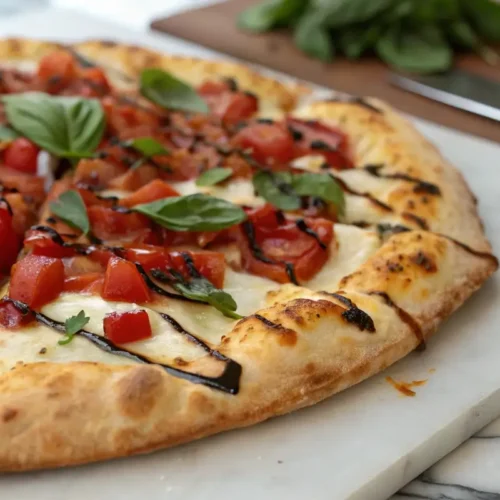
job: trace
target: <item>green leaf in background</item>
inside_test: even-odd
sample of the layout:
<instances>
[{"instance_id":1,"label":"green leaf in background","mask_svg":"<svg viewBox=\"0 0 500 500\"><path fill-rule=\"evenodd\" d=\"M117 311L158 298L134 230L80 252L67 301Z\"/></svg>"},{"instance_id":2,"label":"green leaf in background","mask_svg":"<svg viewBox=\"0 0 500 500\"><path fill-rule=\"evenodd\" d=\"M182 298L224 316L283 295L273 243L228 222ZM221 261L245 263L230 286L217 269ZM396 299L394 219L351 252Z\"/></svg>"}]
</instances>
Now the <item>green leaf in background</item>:
<instances>
[{"instance_id":1,"label":"green leaf in background","mask_svg":"<svg viewBox=\"0 0 500 500\"><path fill-rule=\"evenodd\" d=\"M387 64L410 72L425 73L444 71L450 68L452 61L452 53L451 48L439 29L433 25L422 26L417 30L402 29L398 26L394 26L384 33L377 43L376 49L379 55Z\"/></svg>"},{"instance_id":2,"label":"green leaf in background","mask_svg":"<svg viewBox=\"0 0 500 500\"><path fill-rule=\"evenodd\" d=\"M19 137L19 134L14 130L9 127L4 125L0 125L0 142L10 142Z\"/></svg>"},{"instance_id":3,"label":"green leaf in background","mask_svg":"<svg viewBox=\"0 0 500 500\"><path fill-rule=\"evenodd\" d=\"M86 324L90 321L90 317L86 317L83 309L77 315L66 319L65 324L65 329L66 337L58 341L58 345L66 345L73 340L74 337L77 332L84 328Z\"/></svg>"},{"instance_id":4,"label":"green leaf in background","mask_svg":"<svg viewBox=\"0 0 500 500\"><path fill-rule=\"evenodd\" d=\"M261 32L266 31L278 25L287 24L293 22L302 12L307 5L307 1L303 0L268 0L259 4L249 8L242 12L238 19L238 23L239 27L255 32Z\"/></svg>"},{"instance_id":5,"label":"green leaf in background","mask_svg":"<svg viewBox=\"0 0 500 500\"><path fill-rule=\"evenodd\" d=\"M256 193L267 201L271 203L280 210L296 210L300 208L301 204L300 196L293 190L292 184L292 174L287 172L258 171L253 177L253 185Z\"/></svg>"},{"instance_id":6,"label":"green leaf in background","mask_svg":"<svg viewBox=\"0 0 500 500\"><path fill-rule=\"evenodd\" d=\"M37 92L7 95L2 97L8 122L17 132L26 137L48 152L60 157L72 157L91 156L100 142L105 129L105 118L103 110L99 101L95 99L88 99L77 97L53 96Z\"/></svg>"},{"instance_id":7,"label":"green leaf in background","mask_svg":"<svg viewBox=\"0 0 500 500\"><path fill-rule=\"evenodd\" d=\"M422 24L434 23L438 21L442 21L449 23L460 19L461 15L460 0L427 0L425 1L418 1L413 3L413 9L411 15L412 22L417 25Z\"/></svg>"},{"instance_id":8,"label":"green leaf in background","mask_svg":"<svg viewBox=\"0 0 500 500\"><path fill-rule=\"evenodd\" d=\"M316 12L311 12L300 19L295 27L294 34L294 39L297 46L307 54L323 61L328 62L332 60L334 56L334 45L331 37L321 18Z\"/></svg>"},{"instance_id":9,"label":"green leaf in background","mask_svg":"<svg viewBox=\"0 0 500 500\"><path fill-rule=\"evenodd\" d=\"M171 152L165 148L161 143L154 139L150 137L143 137L139 138L135 138L125 142L126 147L131 147L141 154L147 158L154 156L167 155Z\"/></svg>"},{"instance_id":10,"label":"green leaf in background","mask_svg":"<svg viewBox=\"0 0 500 500\"><path fill-rule=\"evenodd\" d=\"M301 196L311 196L319 198L324 201L334 204L339 214L343 215L345 208L345 200L343 190L333 177L327 174L310 173L294 174L292 184L295 192Z\"/></svg>"},{"instance_id":11,"label":"green leaf in background","mask_svg":"<svg viewBox=\"0 0 500 500\"><path fill-rule=\"evenodd\" d=\"M492 1L493 0L461 0L461 5L467 17L481 37L487 40L495 42L500 40L500 4Z\"/></svg>"},{"instance_id":12,"label":"green leaf in background","mask_svg":"<svg viewBox=\"0 0 500 500\"><path fill-rule=\"evenodd\" d=\"M140 78L140 91L143 96L158 105L166 109L170 109L191 112L208 113L209 109L206 103L191 86L180 80L171 74L163 70L156 68L150 68L142 71Z\"/></svg>"},{"instance_id":13,"label":"green leaf in background","mask_svg":"<svg viewBox=\"0 0 500 500\"><path fill-rule=\"evenodd\" d=\"M90 224L85 205L81 196L76 190L70 190L61 194L57 200L50 203L50 209L52 213L56 215L62 220L70 226L74 228L79 229L85 234L90 233Z\"/></svg>"},{"instance_id":14,"label":"green leaf in background","mask_svg":"<svg viewBox=\"0 0 500 500\"><path fill-rule=\"evenodd\" d=\"M238 224L246 219L246 214L242 208L225 200L198 193L190 195L166 198L149 203L135 206L134 210L147 216L162 226L175 231L217 231Z\"/></svg>"},{"instance_id":15,"label":"green leaf in background","mask_svg":"<svg viewBox=\"0 0 500 500\"><path fill-rule=\"evenodd\" d=\"M340 28L354 23L358 23L366 21L381 13L392 5L394 0L312 0L312 6L313 10L319 14L325 24L332 28Z\"/></svg>"},{"instance_id":16,"label":"green leaf in background","mask_svg":"<svg viewBox=\"0 0 500 500\"><path fill-rule=\"evenodd\" d=\"M233 172L231 168L215 167L204 172L197 178L196 183L197 186L210 186L215 185L227 179L231 176Z\"/></svg>"},{"instance_id":17,"label":"green leaf in background","mask_svg":"<svg viewBox=\"0 0 500 500\"><path fill-rule=\"evenodd\" d=\"M381 25L375 25L370 26L362 25L354 26L351 28L346 28L338 34L338 43L343 53L350 59L356 59L360 57L368 50L374 47L379 37L382 30Z\"/></svg>"}]
</instances>

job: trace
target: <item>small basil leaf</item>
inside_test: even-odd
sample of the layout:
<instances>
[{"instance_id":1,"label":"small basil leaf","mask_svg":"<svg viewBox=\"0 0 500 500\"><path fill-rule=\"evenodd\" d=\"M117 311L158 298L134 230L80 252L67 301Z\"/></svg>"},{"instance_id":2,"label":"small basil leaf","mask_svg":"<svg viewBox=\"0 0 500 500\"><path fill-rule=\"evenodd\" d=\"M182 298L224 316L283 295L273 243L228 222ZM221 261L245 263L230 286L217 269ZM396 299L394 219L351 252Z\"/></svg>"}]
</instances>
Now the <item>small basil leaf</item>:
<instances>
[{"instance_id":1,"label":"small basil leaf","mask_svg":"<svg viewBox=\"0 0 500 500\"><path fill-rule=\"evenodd\" d=\"M154 156L167 155L171 152L165 148L161 143L154 139L150 137L141 137L124 142L127 147L131 147L137 151L147 158Z\"/></svg>"},{"instance_id":2,"label":"small basil leaf","mask_svg":"<svg viewBox=\"0 0 500 500\"><path fill-rule=\"evenodd\" d=\"M229 178L232 174L232 169L228 168L217 167L205 171L197 178L196 183L197 186L210 186L215 185Z\"/></svg>"},{"instance_id":3,"label":"small basil leaf","mask_svg":"<svg viewBox=\"0 0 500 500\"><path fill-rule=\"evenodd\" d=\"M164 108L192 112L208 113L209 109L206 103L196 92L192 87L168 73L160 69L154 68L142 70L140 78L140 91L143 96L158 105Z\"/></svg>"},{"instance_id":4,"label":"small basil leaf","mask_svg":"<svg viewBox=\"0 0 500 500\"><path fill-rule=\"evenodd\" d=\"M296 210L300 208L301 204L300 196L295 192L291 184L292 176L289 172L282 172L258 171L253 177L253 185L257 194L281 210Z\"/></svg>"},{"instance_id":5,"label":"small basil leaf","mask_svg":"<svg viewBox=\"0 0 500 500\"><path fill-rule=\"evenodd\" d=\"M268 0L245 10L238 18L238 24L241 28L256 32L261 32L266 31L275 26L289 23L294 21L303 11L306 7L308 3L303 0Z\"/></svg>"},{"instance_id":6,"label":"small basil leaf","mask_svg":"<svg viewBox=\"0 0 500 500\"><path fill-rule=\"evenodd\" d=\"M390 7L394 0L371 0L368 2L365 0L313 0L312 5L317 13L321 15L329 27L334 28L338 28L355 23L368 21Z\"/></svg>"},{"instance_id":7,"label":"small basil leaf","mask_svg":"<svg viewBox=\"0 0 500 500\"><path fill-rule=\"evenodd\" d=\"M0 142L9 142L19 137L19 134L14 130L4 125L0 125Z\"/></svg>"},{"instance_id":8,"label":"small basil leaf","mask_svg":"<svg viewBox=\"0 0 500 500\"><path fill-rule=\"evenodd\" d=\"M346 56L351 59L356 59L360 57L368 50L374 46L381 32L381 26L377 24L371 26L361 25L350 27L345 29L338 34L338 41L341 49Z\"/></svg>"},{"instance_id":9,"label":"small basil leaf","mask_svg":"<svg viewBox=\"0 0 500 500\"><path fill-rule=\"evenodd\" d=\"M293 187L297 194L304 196L313 196L335 205L339 214L342 215L345 209L345 200L343 191L339 184L328 174L306 173L298 174L293 177Z\"/></svg>"},{"instance_id":10,"label":"small basil leaf","mask_svg":"<svg viewBox=\"0 0 500 500\"><path fill-rule=\"evenodd\" d=\"M105 126L105 118L103 110L98 100L75 97L53 96L36 92L7 95L1 98L5 104L5 111L10 125L19 133L28 138L42 148L58 157L77 157L92 153L101 141Z\"/></svg>"},{"instance_id":11,"label":"small basil leaf","mask_svg":"<svg viewBox=\"0 0 500 500\"><path fill-rule=\"evenodd\" d=\"M198 193L190 195L166 198L149 203L135 206L134 210L147 216L162 226L175 231L215 231L230 227L245 220L246 215L242 208L225 200Z\"/></svg>"},{"instance_id":12,"label":"small basil leaf","mask_svg":"<svg viewBox=\"0 0 500 500\"><path fill-rule=\"evenodd\" d=\"M72 341L76 333L85 327L90 320L90 318L85 316L84 310L81 310L77 315L66 319L65 324L65 329L66 337L58 341L58 345L65 345Z\"/></svg>"},{"instance_id":13,"label":"small basil leaf","mask_svg":"<svg viewBox=\"0 0 500 500\"><path fill-rule=\"evenodd\" d=\"M90 233L90 224L85 205L81 196L76 190L70 190L61 194L57 200L50 203L51 212L56 215L71 227L79 229L85 234Z\"/></svg>"},{"instance_id":14,"label":"small basil leaf","mask_svg":"<svg viewBox=\"0 0 500 500\"><path fill-rule=\"evenodd\" d=\"M307 14L301 18L296 27L294 33L294 39L297 46L307 54L326 62L332 61L334 54L334 47L332 38L320 17L313 11L311 14Z\"/></svg>"}]
</instances>

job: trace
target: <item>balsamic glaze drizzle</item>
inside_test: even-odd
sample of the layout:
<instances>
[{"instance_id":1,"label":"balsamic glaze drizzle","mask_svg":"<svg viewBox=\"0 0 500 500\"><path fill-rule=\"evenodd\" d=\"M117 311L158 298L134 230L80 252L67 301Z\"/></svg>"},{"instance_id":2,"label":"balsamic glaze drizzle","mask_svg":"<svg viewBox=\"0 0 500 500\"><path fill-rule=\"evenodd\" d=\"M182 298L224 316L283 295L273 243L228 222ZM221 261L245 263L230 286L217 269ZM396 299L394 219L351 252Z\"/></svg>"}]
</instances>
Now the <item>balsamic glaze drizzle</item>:
<instances>
[{"instance_id":1,"label":"balsamic glaze drizzle","mask_svg":"<svg viewBox=\"0 0 500 500\"><path fill-rule=\"evenodd\" d=\"M304 219L299 219L295 222L298 229L308 235L314 238L319 245L323 250L327 250L327 245L321 240L318 234L307 225Z\"/></svg>"},{"instance_id":2,"label":"balsamic glaze drizzle","mask_svg":"<svg viewBox=\"0 0 500 500\"><path fill-rule=\"evenodd\" d=\"M410 182L415 184L413 191L416 193L422 193L439 196L441 195L441 189L436 185L408 175L403 173L394 173L384 174L379 171L385 166L381 164L379 165L368 165L364 166L364 170L370 174L376 177L380 178L402 180Z\"/></svg>"},{"instance_id":3,"label":"balsamic glaze drizzle","mask_svg":"<svg viewBox=\"0 0 500 500\"><path fill-rule=\"evenodd\" d=\"M327 295L332 296L348 308L342 312L342 317L348 322L354 324L362 331L367 331L371 333L377 332L372 318L367 313L360 309L347 297L341 294L336 293L322 292Z\"/></svg>"},{"instance_id":4,"label":"balsamic glaze drizzle","mask_svg":"<svg viewBox=\"0 0 500 500\"><path fill-rule=\"evenodd\" d=\"M267 264L283 264L290 280L294 285L299 285L295 273L294 267L292 263L284 261L278 261L271 259L265 255L263 251L258 244L256 240L255 231L254 225L247 219L242 225L243 230L247 238L252 255L258 260Z\"/></svg>"},{"instance_id":5,"label":"balsamic glaze drizzle","mask_svg":"<svg viewBox=\"0 0 500 500\"><path fill-rule=\"evenodd\" d=\"M10 216L13 216L13 210L10 204L7 200L7 199L1 196L0 197L0 203L4 203L8 212L9 212Z\"/></svg>"},{"instance_id":6,"label":"balsamic glaze drizzle","mask_svg":"<svg viewBox=\"0 0 500 500\"><path fill-rule=\"evenodd\" d=\"M179 333L200 347L211 356L218 360L223 361L226 365L222 374L217 377L210 377L185 371L167 364L158 363L143 355L129 351L115 344L107 338L83 329L75 333L86 339L100 349L111 354L121 356L136 362L159 366L171 375L187 380L193 383L202 384L215 389L235 395L239 392L239 382L242 371L241 365L217 351L212 349L201 340L183 328L175 319L164 313L157 313ZM66 330L64 323L59 322L43 314L33 310L23 303L9 298L4 298L15 306L24 315L31 313L38 322L60 333L65 334Z\"/></svg>"},{"instance_id":7,"label":"balsamic glaze drizzle","mask_svg":"<svg viewBox=\"0 0 500 500\"><path fill-rule=\"evenodd\" d=\"M407 212L403 212L401 215L404 219L410 220L416 223L421 229L425 230L429 230L429 227L427 221L421 217L418 216L412 213Z\"/></svg>"},{"instance_id":8,"label":"balsamic glaze drizzle","mask_svg":"<svg viewBox=\"0 0 500 500\"><path fill-rule=\"evenodd\" d=\"M367 102L364 98L359 96L355 96L339 95L328 99L329 101L334 102L345 102L350 103L357 104L366 108L371 111L375 112L379 114L383 114L382 110Z\"/></svg>"}]
</instances>

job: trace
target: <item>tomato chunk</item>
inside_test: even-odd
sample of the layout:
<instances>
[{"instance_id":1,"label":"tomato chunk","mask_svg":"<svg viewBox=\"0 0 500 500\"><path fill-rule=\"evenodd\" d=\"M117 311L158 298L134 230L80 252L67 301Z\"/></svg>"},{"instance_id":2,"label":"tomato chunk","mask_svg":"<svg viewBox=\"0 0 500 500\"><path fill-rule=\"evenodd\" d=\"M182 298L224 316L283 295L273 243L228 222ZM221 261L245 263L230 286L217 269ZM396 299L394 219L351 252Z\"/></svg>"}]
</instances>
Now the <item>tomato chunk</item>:
<instances>
[{"instance_id":1,"label":"tomato chunk","mask_svg":"<svg viewBox=\"0 0 500 500\"><path fill-rule=\"evenodd\" d=\"M294 118L288 118L286 122L297 138L295 144L296 152L296 156L317 155L322 155L330 166L339 169L352 168L354 165L349 155L348 139L344 133L337 129L312 120L306 121Z\"/></svg>"},{"instance_id":2,"label":"tomato chunk","mask_svg":"<svg viewBox=\"0 0 500 500\"><path fill-rule=\"evenodd\" d=\"M5 299L0 300L0 326L11 329L15 329L24 326L34 320L33 314L29 313L25 315L18 309L9 301Z\"/></svg>"},{"instance_id":3,"label":"tomato chunk","mask_svg":"<svg viewBox=\"0 0 500 500\"><path fill-rule=\"evenodd\" d=\"M156 179L144 186L134 193L120 200L120 204L127 207L131 207L136 205L153 202L159 199L176 196L179 196L179 193L167 183L159 179Z\"/></svg>"},{"instance_id":4,"label":"tomato chunk","mask_svg":"<svg viewBox=\"0 0 500 500\"><path fill-rule=\"evenodd\" d=\"M152 337L152 331L148 315L145 310L137 310L120 313L111 313L106 315L104 319L104 332L106 337L114 343L121 344L133 342Z\"/></svg>"},{"instance_id":5,"label":"tomato chunk","mask_svg":"<svg viewBox=\"0 0 500 500\"><path fill-rule=\"evenodd\" d=\"M14 263L20 250L21 242L13 227L13 218L7 209L0 205L0 275L4 274L6 275L10 273L10 268Z\"/></svg>"},{"instance_id":6,"label":"tomato chunk","mask_svg":"<svg viewBox=\"0 0 500 500\"><path fill-rule=\"evenodd\" d=\"M243 149L252 149L252 155L257 161L265 163L286 163L292 159L294 155L294 143L291 135L287 129L281 125L277 124L257 123L248 126L242 129L233 137L232 142L236 145Z\"/></svg>"},{"instance_id":7,"label":"tomato chunk","mask_svg":"<svg viewBox=\"0 0 500 500\"><path fill-rule=\"evenodd\" d=\"M333 238L333 223L324 219L304 219L303 222L309 230L314 232L316 237L300 229L295 220L279 220L275 216L273 221L269 216L269 208L266 206L249 214L249 220L253 222L254 234L254 241L250 241L249 236L242 227L242 256L244 267L250 272L258 275L267 277L281 283L292 281L292 273L299 282L310 280L323 266L329 257L328 247ZM256 245L261 251L259 256L255 253L255 249Z\"/></svg>"},{"instance_id":8,"label":"tomato chunk","mask_svg":"<svg viewBox=\"0 0 500 500\"><path fill-rule=\"evenodd\" d=\"M223 253L211 251L194 251L178 252L176 251L169 254L171 261L171 266L182 274L186 278L190 277L189 269L184 254L191 258L196 269L199 273L207 279L217 288L223 288L225 269L225 258Z\"/></svg>"},{"instance_id":9,"label":"tomato chunk","mask_svg":"<svg viewBox=\"0 0 500 500\"><path fill-rule=\"evenodd\" d=\"M75 249L65 247L55 242L48 233L42 231L30 230L26 235L24 242L25 249L31 249L33 255L38 255L56 258L72 257L75 253Z\"/></svg>"},{"instance_id":10,"label":"tomato chunk","mask_svg":"<svg viewBox=\"0 0 500 500\"><path fill-rule=\"evenodd\" d=\"M134 248L130 248L126 250L125 256L127 260L138 263L148 272L154 269L164 270L171 265L170 263L170 259L165 249L161 247L150 245L142 245L138 246L134 245Z\"/></svg>"},{"instance_id":11,"label":"tomato chunk","mask_svg":"<svg viewBox=\"0 0 500 500\"><path fill-rule=\"evenodd\" d=\"M87 291L92 284L98 280L102 278L102 274L97 272L92 272L84 274L75 276L70 276L65 278L63 290L65 292L83 292Z\"/></svg>"},{"instance_id":12,"label":"tomato chunk","mask_svg":"<svg viewBox=\"0 0 500 500\"><path fill-rule=\"evenodd\" d=\"M3 154L3 160L5 165L18 171L32 174L36 174L37 170L37 160L40 149L31 141L23 137L20 137L11 142L4 151Z\"/></svg>"},{"instance_id":13,"label":"tomato chunk","mask_svg":"<svg viewBox=\"0 0 500 500\"><path fill-rule=\"evenodd\" d=\"M118 257L114 257L109 260L105 275L102 293L103 298L109 300L140 303L146 302L150 300L150 294L147 286L136 267L133 263Z\"/></svg>"},{"instance_id":14,"label":"tomato chunk","mask_svg":"<svg viewBox=\"0 0 500 500\"><path fill-rule=\"evenodd\" d=\"M38 71L38 77L40 81L46 85L49 92L56 93L71 83L76 76L76 64L72 55L68 51L60 50L49 53L40 60Z\"/></svg>"},{"instance_id":15,"label":"tomato chunk","mask_svg":"<svg viewBox=\"0 0 500 500\"><path fill-rule=\"evenodd\" d=\"M38 308L52 301L61 293L64 283L64 267L62 261L59 259L35 255L28 255L13 266L11 274L11 279L9 287L9 294L10 298L23 302L32 308Z\"/></svg>"}]
</instances>

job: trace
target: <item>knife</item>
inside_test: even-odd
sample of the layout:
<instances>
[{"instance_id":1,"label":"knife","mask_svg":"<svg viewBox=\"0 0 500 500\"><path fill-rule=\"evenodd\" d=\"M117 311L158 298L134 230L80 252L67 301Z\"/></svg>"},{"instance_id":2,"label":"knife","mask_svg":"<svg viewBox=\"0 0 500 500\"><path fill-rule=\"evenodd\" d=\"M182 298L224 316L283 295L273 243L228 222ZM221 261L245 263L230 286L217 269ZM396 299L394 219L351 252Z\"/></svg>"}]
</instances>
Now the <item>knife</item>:
<instances>
[{"instance_id":1,"label":"knife","mask_svg":"<svg viewBox=\"0 0 500 500\"><path fill-rule=\"evenodd\" d=\"M391 72L389 79L392 84L412 92L463 110L495 120L500 121L500 82L488 79L459 69L455 69L446 73L421 76L409 76Z\"/></svg>"}]
</instances>

